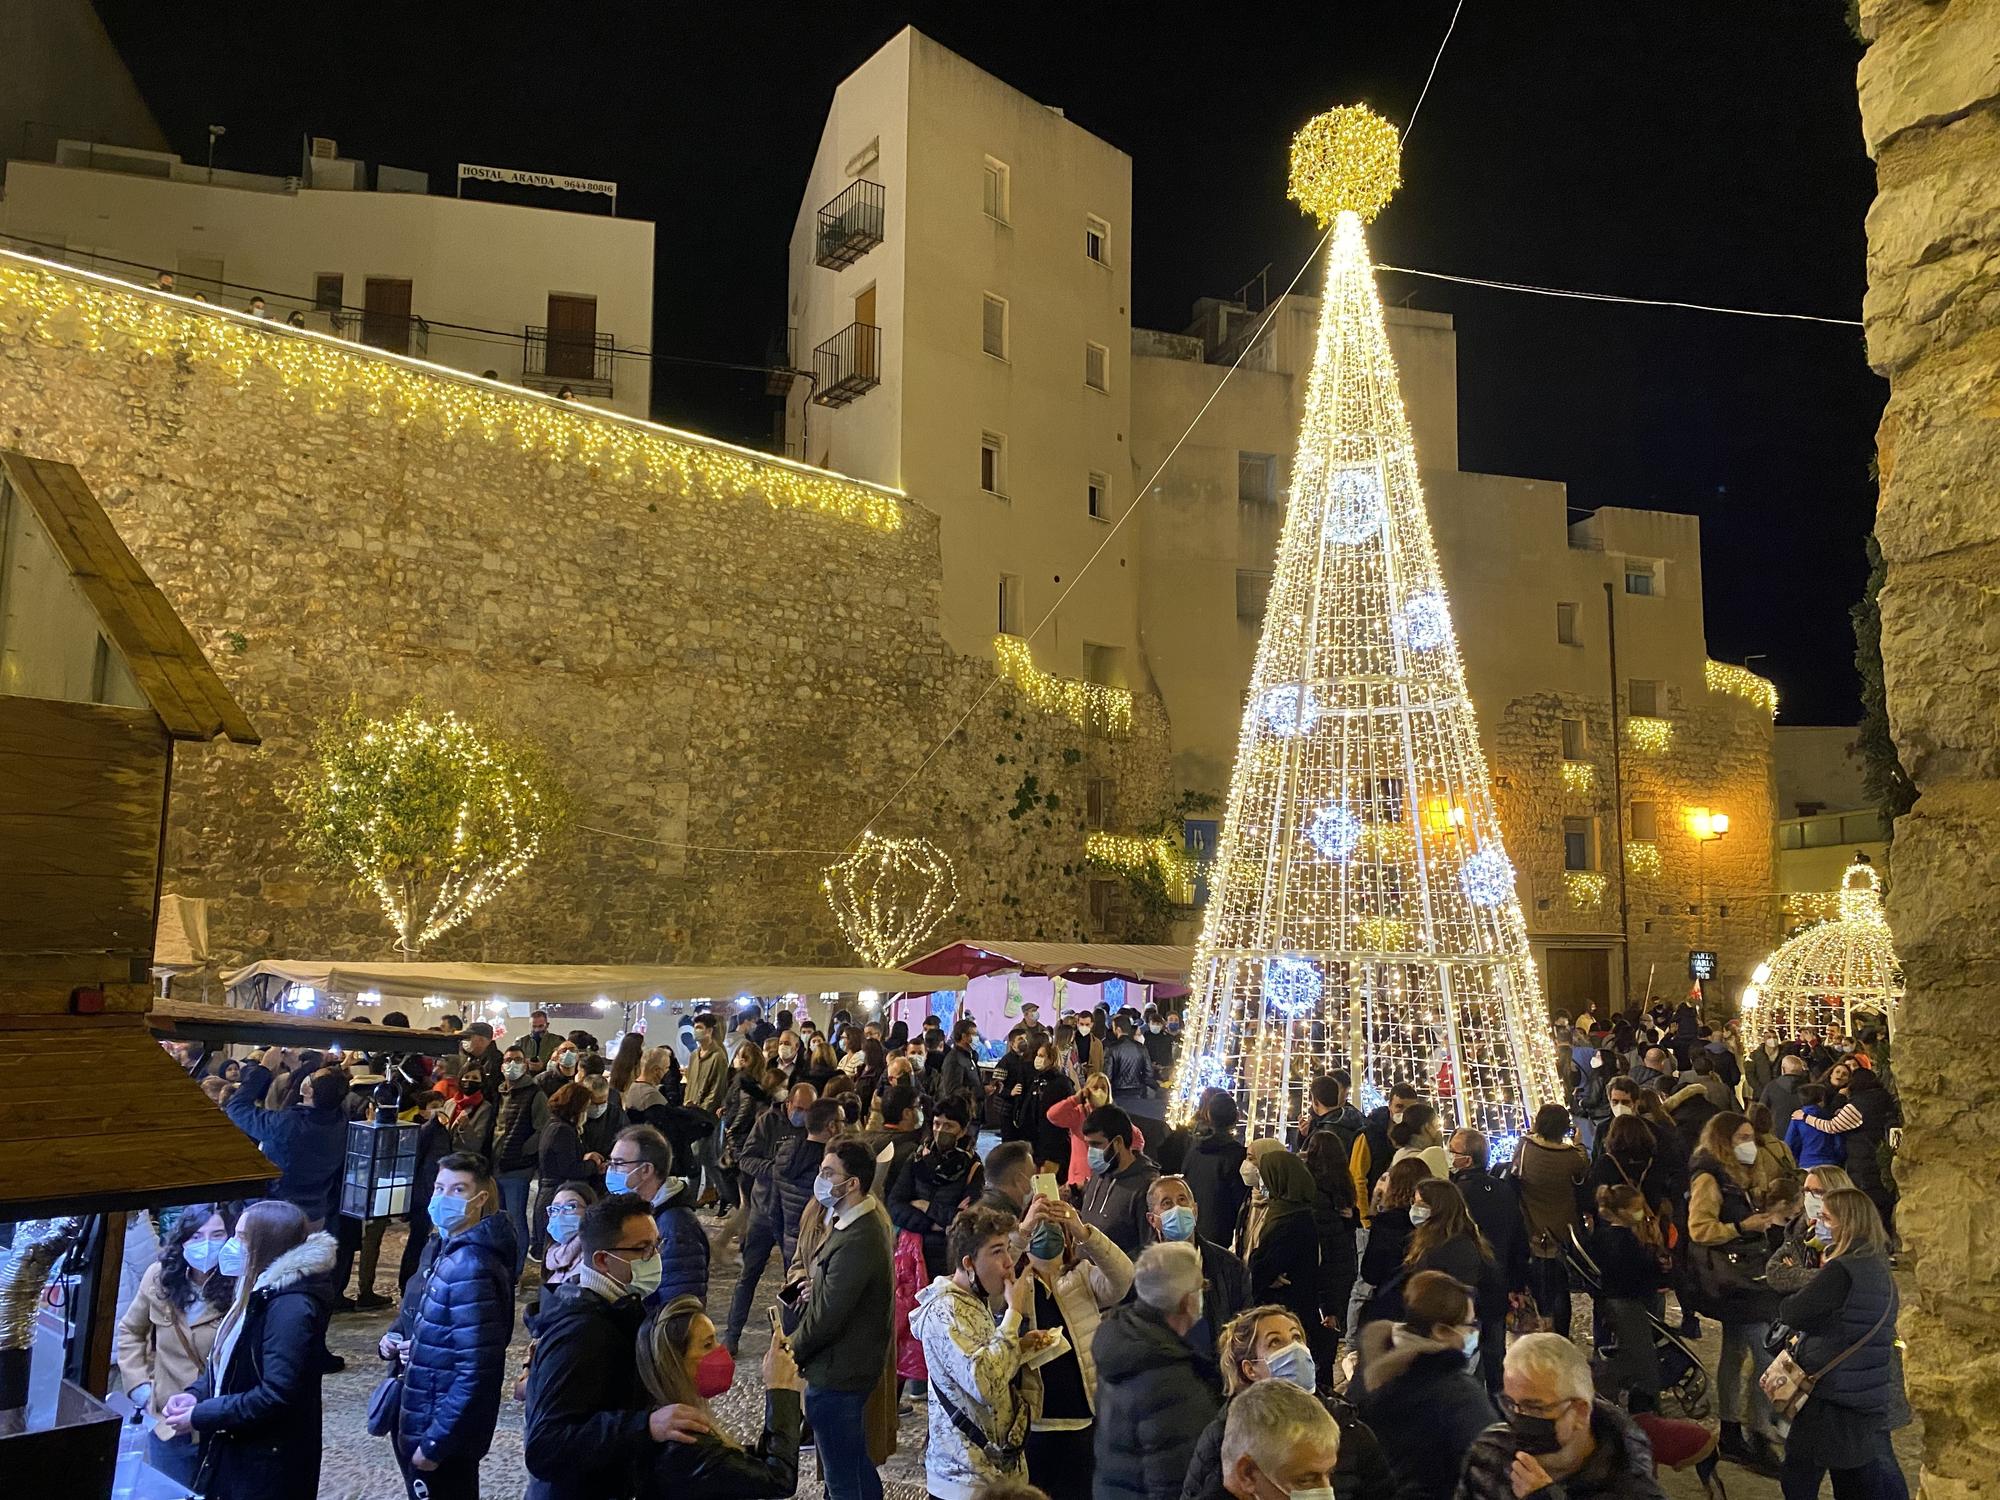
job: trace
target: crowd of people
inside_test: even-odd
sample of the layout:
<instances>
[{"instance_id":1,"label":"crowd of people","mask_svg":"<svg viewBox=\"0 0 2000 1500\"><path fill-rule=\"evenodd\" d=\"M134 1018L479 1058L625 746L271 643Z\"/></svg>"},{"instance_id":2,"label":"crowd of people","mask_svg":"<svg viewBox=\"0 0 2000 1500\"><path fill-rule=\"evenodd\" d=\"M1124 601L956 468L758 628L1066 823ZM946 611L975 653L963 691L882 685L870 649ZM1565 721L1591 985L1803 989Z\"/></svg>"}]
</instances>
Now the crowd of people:
<instances>
[{"instance_id":1,"label":"crowd of people","mask_svg":"<svg viewBox=\"0 0 2000 1500\"><path fill-rule=\"evenodd\" d=\"M878 1500L901 1420L923 1406L925 1486L939 1500L1286 1500L1580 1500L1657 1496L1656 1462L1713 1469L1715 1453L1777 1476L1788 1500L1808 1500L1830 1473L1841 1500L1907 1500L1889 1435L1909 1419L1896 1344L1886 1034L1758 1036L1748 1049L1685 1012L1582 1017L1560 1029L1568 1101L1544 1103L1518 1141L1451 1126L1449 1089L1400 1082L1365 1112L1340 1072L1319 1077L1287 1138L1245 1141L1232 1095L1210 1090L1184 1126L1164 1117L1179 1027L1157 1011L1067 1015L1045 1027L1032 1004L996 1048L969 1015L951 1025L701 1014L681 1049L625 1035L612 1056L538 1012L516 1041L475 1020L441 1060L397 1050L389 1014L380 1055L182 1056L281 1173L265 1201L181 1210L118 1327L117 1361L152 1461L212 1500L315 1495L329 1318L382 1307L379 1228L337 1211L347 1124L371 1111L418 1125L418 1184L369 1419L417 1500L474 1496L504 1401L523 1402L524 1460L535 1500L753 1500L794 1494L807 1444L831 1500ZM767 1274L775 1279L760 1431L732 1432L718 1414ZM1702 1318L1719 1325L1718 1435L1661 1409ZM711 1301L711 1268L736 1267L734 1295ZM517 1321L531 1339L526 1367L508 1368ZM1579 1280L1591 1301L1584 1329L1572 1301Z\"/></svg>"}]
</instances>

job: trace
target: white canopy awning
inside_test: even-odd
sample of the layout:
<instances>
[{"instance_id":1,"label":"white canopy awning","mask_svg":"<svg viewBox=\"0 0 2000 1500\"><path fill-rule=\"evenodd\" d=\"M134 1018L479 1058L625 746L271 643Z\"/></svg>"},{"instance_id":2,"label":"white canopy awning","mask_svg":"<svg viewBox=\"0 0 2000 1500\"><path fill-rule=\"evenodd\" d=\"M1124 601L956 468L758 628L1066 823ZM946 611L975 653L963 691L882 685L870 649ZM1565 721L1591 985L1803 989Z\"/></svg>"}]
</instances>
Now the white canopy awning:
<instances>
[{"instance_id":1,"label":"white canopy awning","mask_svg":"<svg viewBox=\"0 0 2000 1500\"><path fill-rule=\"evenodd\" d=\"M906 962L911 969L977 975L1010 971L1099 982L1105 977L1118 977L1139 982L1183 986L1188 982L1194 959L1193 948L1176 946L963 939Z\"/></svg>"},{"instance_id":2,"label":"white canopy awning","mask_svg":"<svg viewBox=\"0 0 2000 1500\"><path fill-rule=\"evenodd\" d=\"M964 989L964 976L927 975L892 969L728 966L694 967L655 965L522 965L485 963L353 962L326 960L264 960L223 976L230 990L262 980L310 987L321 993L352 996L371 992L386 999L417 1001L433 996L464 1006L499 999L545 1004L640 1003L656 998L672 1001L708 1000L723 1003L742 997L766 999L794 995L918 992Z\"/></svg>"}]
</instances>

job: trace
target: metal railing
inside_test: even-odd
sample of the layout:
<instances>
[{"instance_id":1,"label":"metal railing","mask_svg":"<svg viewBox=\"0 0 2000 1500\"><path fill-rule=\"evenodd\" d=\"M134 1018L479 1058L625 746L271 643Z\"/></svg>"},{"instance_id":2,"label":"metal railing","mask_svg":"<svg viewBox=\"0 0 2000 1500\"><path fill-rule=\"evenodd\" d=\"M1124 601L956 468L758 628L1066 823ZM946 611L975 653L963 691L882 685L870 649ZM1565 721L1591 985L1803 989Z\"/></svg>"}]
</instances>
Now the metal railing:
<instances>
[{"instance_id":1,"label":"metal railing","mask_svg":"<svg viewBox=\"0 0 2000 1500\"><path fill-rule=\"evenodd\" d=\"M846 405L880 383L880 327L856 322L814 348L814 357L819 389L813 398L818 404L836 407Z\"/></svg>"},{"instance_id":2,"label":"metal railing","mask_svg":"<svg viewBox=\"0 0 2000 1500\"><path fill-rule=\"evenodd\" d=\"M882 242L884 236L886 191L882 184L859 179L819 210L816 262L819 266L837 269L853 264Z\"/></svg>"},{"instance_id":3,"label":"metal railing","mask_svg":"<svg viewBox=\"0 0 2000 1500\"><path fill-rule=\"evenodd\" d=\"M1777 826L1778 846L1782 851L1884 842L1888 839L1888 825L1877 808L1829 812L1779 821Z\"/></svg>"},{"instance_id":4,"label":"metal railing","mask_svg":"<svg viewBox=\"0 0 2000 1500\"><path fill-rule=\"evenodd\" d=\"M522 383L536 389L557 390L566 385L575 393L608 396L614 392L615 338L611 333L563 330L531 325L524 328Z\"/></svg>"},{"instance_id":5,"label":"metal railing","mask_svg":"<svg viewBox=\"0 0 2000 1500\"><path fill-rule=\"evenodd\" d=\"M397 353L427 358L430 332L428 322L414 314L390 314L350 308L324 312L332 333L355 342ZM314 314L307 314L307 326L313 326Z\"/></svg>"}]
</instances>

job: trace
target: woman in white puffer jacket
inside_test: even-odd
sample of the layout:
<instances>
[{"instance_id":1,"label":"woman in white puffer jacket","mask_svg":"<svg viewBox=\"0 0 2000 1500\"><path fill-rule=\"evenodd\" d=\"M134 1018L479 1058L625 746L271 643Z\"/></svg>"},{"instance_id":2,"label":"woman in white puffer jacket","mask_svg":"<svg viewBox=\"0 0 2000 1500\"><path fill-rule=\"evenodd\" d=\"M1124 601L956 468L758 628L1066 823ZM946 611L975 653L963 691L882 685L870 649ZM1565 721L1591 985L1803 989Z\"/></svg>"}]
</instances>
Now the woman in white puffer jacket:
<instances>
[{"instance_id":1,"label":"woman in white puffer jacket","mask_svg":"<svg viewBox=\"0 0 2000 1500\"><path fill-rule=\"evenodd\" d=\"M1034 1335L1025 1325L1035 1301L1031 1277L1016 1278L1010 1238L1019 1226L1015 1217L1003 1210L976 1205L959 1212L947 1231L947 1255L954 1270L921 1290L909 1323L923 1347L930 1383L925 1469L928 1493L938 1500L970 1500L987 1485L1004 1481L1026 1483L1025 1443L1031 1411L1023 1386L1023 1360L1051 1335ZM995 1299L1003 1299L1005 1311L996 1323L992 1309Z\"/></svg>"}]
</instances>

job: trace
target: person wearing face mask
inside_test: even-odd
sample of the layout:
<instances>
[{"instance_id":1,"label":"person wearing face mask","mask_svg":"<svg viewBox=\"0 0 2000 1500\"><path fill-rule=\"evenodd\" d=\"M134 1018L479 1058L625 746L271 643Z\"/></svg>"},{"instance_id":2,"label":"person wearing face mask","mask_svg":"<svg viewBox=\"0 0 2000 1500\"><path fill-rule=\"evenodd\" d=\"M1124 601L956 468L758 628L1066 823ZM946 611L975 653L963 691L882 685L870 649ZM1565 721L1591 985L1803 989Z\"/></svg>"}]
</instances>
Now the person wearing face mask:
<instances>
[{"instance_id":1,"label":"person wearing face mask","mask_svg":"<svg viewBox=\"0 0 2000 1500\"><path fill-rule=\"evenodd\" d=\"M515 1228L482 1157L457 1153L441 1161L428 1214L436 1230L406 1291L397 1319L380 1342L379 1353L403 1372L398 1424L392 1438L397 1461L414 1500L423 1500L419 1485L435 1500L477 1496L479 1463L489 1449L497 1421L507 1346L514 1328Z\"/></svg>"},{"instance_id":2,"label":"person wearing face mask","mask_svg":"<svg viewBox=\"0 0 2000 1500\"><path fill-rule=\"evenodd\" d=\"M814 1181L819 1172L827 1144L843 1126L843 1115L837 1099L811 1099L809 1085L798 1085L793 1098L810 1100L800 1115L802 1134L780 1136L772 1147L772 1184L776 1219L754 1221L744 1247L742 1264L722 1340L733 1356L750 1316L755 1290L772 1252L780 1254L780 1271L795 1257L802 1218L813 1199Z\"/></svg>"},{"instance_id":3,"label":"person wearing face mask","mask_svg":"<svg viewBox=\"0 0 2000 1500\"><path fill-rule=\"evenodd\" d=\"M1517 1340L1506 1353L1502 1422L1488 1429L1473 1443L1457 1493L1459 1500L1521 1500L1534 1495L1560 1495L1565 1500L1665 1500L1653 1473L1653 1453L1647 1438L1617 1406L1595 1397L1587 1355L1558 1333L1536 1333Z\"/></svg>"},{"instance_id":4,"label":"person wearing face mask","mask_svg":"<svg viewBox=\"0 0 2000 1500\"><path fill-rule=\"evenodd\" d=\"M1257 1159L1264 1209L1247 1260L1253 1301L1278 1304L1290 1309L1306 1331L1316 1359L1329 1369L1335 1352L1335 1336L1324 1319L1335 1310L1321 1307L1320 1241L1314 1211L1319 1187L1302 1159L1279 1146L1262 1152Z\"/></svg>"},{"instance_id":5,"label":"person wearing face mask","mask_svg":"<svg viewBox=\"0 0 2000 1500\"><path fill-rule=\"evenodd\" d=\"M927 1276L932 1280L950 1273L946 1232L968 1198L976 1194L981 1167L967 1144L968 1116L962 1101L948 1100L938 1104L932 1125L930 1147L913 1155L904 1171L889 1186L888 1212L897 1229L919 1237Z\"/></svg>"},{"instance_id":6,"label":"person wearing face mask","mask_svg":"<svg viewBox=\"0 0 2000 1500\"><path fill-rule=\"evenodd\" d=\"M1105 1073L1112 1087L1112 1103L1161 1139L1166 1133L1157 1079L1148 1049L1137 1039L1135 1023L1129 1015L1121 1013L1113 1020L1113 1039L1105 1053Z\"/></svg>"},{"instance_id":7,"label":"person wearing face mask","mask_svg":"<svg viewBox=\"0 0 2000 1500\"><path fill-rule=\"evenodd\" d=\"M950 1044L943 1057L936 1094L939 1101L956 1099L965 1103L976 1119L985 1099L986 1081L975 1051L979 1038L978 1022L970 1016L962 1016L952 1027Z\"/></svg>"},{"instance_id":8,"label":"person wearing face mask","mask_svg":"<svg viewBox=\"0 0 2000 1500\"><path fill-rule=\"evenodd\" d=\"M533 1238L529 1215L529 1202L542 1136L550 1120L549 1100L530 1075L528 1060L520 1047L510 1046L503 1055L501 1089L493 1126L493 1157L501 1207L513 1222L516 1236L516 1278L521 1274Z\"/></svg>"},{"instance_id":9,"label":"person wearing face mask","mask_svg":"<svg viewBox=\"0 0 2000 1500\"><path fill-rule=\"evenodd\" d=\"M1215 1333L1250 1302L1249 1273L1242 1259L1223 1245L1199 1234L1199 1205L1186 1178L1164 1174L1150 1182L1146 1194L1148 1243L1193 1244L1199 1252L1206 1289L1202 1316L1187 1336L1190 1344L1206 1362L1215 1346Z\"/></svg>"},{"instance_id":10,"label":"person wearing face mask","mask_svg":"<svg viewBox=\"0 0 2000 1500\"><path fill-rule=\"evenodd\" d=\"M605 1187L608 1195L631 1194L646 1202L654 1215L659 1241L660 1282L644 1294L648 1312L680 1296L692 1296L705 1302L710 1272L710 1245L694 1213L695 1190L688 1180L672 1173L673 1152L665 1137L651 1126L637 1125L621 1131L607 1160Z\"/></svg>"},{"instance_id":11,"label":"person wearing face mask","mask_svg":"<svg viewBox=\"0 0 2000 1500\"><path fill-rule=\"evenodd\" d=\"M645 1318L642 1299L660 1283L659 1235L647 1203L631 1193L602 1198L585 1212L577 1235L581 1248L573 1279L547 1291L529 1327L536 1339L525 1392L523 1456L530 1477L526 1500L628 1500L639 1474L664 1443L692 1442L712 1429L708 1418L687 1403L654 1403L639 1376L636 1339Z\"/></svg>"},{"instance_id":12,"label":"person wearing face mask","mask_svg":"<svg viewBox=\"0 0 2000 1500\"><path fill-rule=\"evenodd\" d=\"M1139 1151L1134 1141L1137 1133L1129 1117L1114 1105L1095 1109L1081 1123L1090 1175L1085 1183L1078 1206L1085 1222L1105 1232L1128 1256L1138 1254L1146 1239L1146 1189L1160 1173L1157 1164Z\"/></svg>"},{"instance_id":13,"label":"person wearing face mask","mask_svg":"<svg viewBox=\"0 0 2000 1500\"><path fill-rule=\"evenodd\" d=\"M147 1439L146 1463L185 1484L192 1483L199 1465L199 1448L191 1438L175 1434L160 1422L165 1403L196 1383L214 1345L219 1327L236 1294L236 1281L218 1270L219 1256L237 1211L232 1205L193 1204L184 1210L118 1321L113 1351L126 1396L135 1406L135 1418L153 1424Z\"/></svg>"},{"instance_id":14,"label":"person wearing face mask","mask_svg":"<svg viewBox=\"0 0 2000 1500\"><path fill-rule=\"evenodd\" d=\"M1053 1358L1024 1373L1021 1392L1031 1414L1025 1447L1028 1481L1053 1500L1091 1500L1094 1456L1093 1426L1097 1389L1092 1343L1103 1312L1121 1302L1132 1285L1133 1264L1104 1234L1084 1225L1074 1208L1062 1202L1034 1197L1021 1226L1026 1242L1026 1277L1033 1287L1033 1304L1026 1316L1026 1327L1045 1334L1061 1332L1067 1346Z\"/></svg>"},{"instance_id":15,"label":"person wearing face mask","mask_svg":"<svg viewBox=\"0 0 2000 1500\"><path fill-rule=\"evenodd\" d=\"M752 1128L736 1159L747 1203L747 1216L743 1233L741 1270L724 1343L734 1353L737 1339L748 1317L752 1295L774 1251L780 1255L780 1267L796 1238L798 1218L813 1172L799 1172L797 1164L802 1150L807 1150L808 1113L819 1100L810 1084L793 1084L782 1100L768 1107Z\"/></svg>"},{"instance_id":16,"label":"person wearing face mask","mask_svg":"<svg viewBox=\"0 0 2000 1500\"><path fill-rule=\"evenodd\" d=\"M925 1476L928 1493L940 1500L971 1500L989 1484L1026 1481L1025 1447L1031 1413L1024 1391L1023 1362L1028 1353L1028 1321L1034 1308L1034 1287L1029 1278L1015 1275L1017 1218L996 1209L974 1206L955 1217L947 1235L952 1272L935 1280L922 1293L911 1324L923 1347L930 1380Z\"/></svg>"},{"instance_id":17,"label":"person wearing face mask","mask_svg":"<svg viewBox=\"0 0 2000 1500\"><path fill-rule=\"evenodd\" d=\"M1223 1406L1196 1442L1179 1500L1228 1500L1221 1452L1230 1413L1240 1395L1267 1381L1286 1383L1303 1392L1316 1393L1319 1373L1301 1326L1289 1311L1272 1304L1246 1310L1223 1325L1219 1349L1224 1395ZM1392 1500L1397 1487L1379 1442L1353 1406L1341 1396L1326 1396L1319 1399L1339 1429L1339 1457L1332 1475L1333 1500Z\"/></svg>"},{"instance_id":18,"label":"person wearing face mask","mask_svg":"<svg viewBox=\"0 0 2000 1500\"><path fill-rule=\"evenodd\" d=\"M800 1292L803 1307L791 1343L806 1384L805 1411L814 1431L828 1500L883 1500L876 1443L894 1443L881 1424L893 1425L895 1376L891 1363L893 1304L890 1228L871 1192L876 1165L874 1153L859 1139L844 1137L826 1147L812 1191L820 1216L814 1232L825 1236L810 1259Z\"/></svg>"},{"instance_id":19,"label":"person wearing face mask","mask_svg":"<svg viewBox=\"0 0 2000 1500\"><path fill-rule=\"evenodd\" d=\"M545 1094L552 1096L559 1090L580 1077L581 1054L574 1043L565 1038L557 1042L546 1065L536 1076L538 1085Z\"/></svg>"},{"instance_id":20,"label":"person wearing face mask","mask_svg":"<svg viewBox=\"0 0 2000 1500\"><path fill-rule=\"evenodd\" d=\"M603 1196L596 1186L584 1179L562 1182L554 1193L544 1213L544 1222L547 1242L542 1261L542 1287L549 1288L571 1279L581 1259L582 1247L579 1235L582 1219L587 1210Z\"/></svg>"},{"instance_id":21,"label":"person wearing face mask","mask_svg":"<svg viewBox=\"0 0 2000 1500\"><path fill-rule=\"evenodd\" d=\"M1105 1030L1092 1015L1085 1013L1072 1017L1071 1055L1069 1065L1073 1081L1082 1086L1093 1076L1105 1072L1105 1049L1107 1038Z\"/></svg>"},{"instance_id":22,"label":"person wearing face mask","mask_svg":"<svg viewBox=\"0 0 2000 1500\"><path fill-rule=\"evenodd\" d=\"M1889 1129L1901 1123L1900 1105L1875 1072L1865 1068L1847 1069L1846 1064L1836 1064L1828 1073L1829 1104L1840 1101L1843 1086L1846 1095L1831 1119L1820 1119L1800 1109L1791 1118L1811 1131L1844 1138L1845 1166L1856 1187L1870 1196L1894 1243L1896 1190L1884 1174L1881 1163Z\"/></svg>"},{"instance_id":23,"label":"person wearing face mask","mask_svg":"<svg viewBox=\"0 0 2000 1500\"><path fill-rule=\"evenodd\" d=\"M1470 1287L1441 1272L1423 1271L1404 1285L1400 1317L1368 1324L1360 1335L1361 1358L1348 1392L1380 1440L1397 1482L1397 1500L1445 1500L1452 1495L1468 1450L1498 1416L1479 1369L1479 1351L1483 1340Z\"/></svg>"},{"instance_id":24,"label":"person wearing face mask","mask_svg":"<svg viewBox=\"0 0 2000 1500\"><path fill-rule=\"evenodd\" d=\"M160 1423L180 1438L195 1433L202 1445L200 1491L207 1500L254 1496L259 1500L315 1500L319 1482L325 1334L333 1297L331 1275L338 1251L331 1235L311 1231L301 1209L275 1198L247 1205L217 1254L216 1273L235 1280L235 1297L218 1327L208 1357L194 1386L164 1402Z\"/></svg>"},{"instance_id":25,"label":"person wearing face mask","mask_svg":"<svg viewBox=\"0 0 2000 1500\"><path fill-rule=\"evenodd\" d=\"M1189 1344L1189 1333L1204 1317L1201 1257L1191 1244L1150 1244L1138 1258L1134 1273L1134 1298L1104 1316L1092 1346L1098 1381L1095 1500L1177 1500L1197 1441L1219 1406L1218 1381L1212 1356L1206 1358Z\"/></svg>"},{"instance_id":26,"label":"person wearing face mask","mask_svg":"<svg viewBox=\"0 0 2000 1500\"><path fill-rule=\"evenodd\" d=\"M461 1045L461 1053L465 1060L459 1075L461 1084L475 1075L481 1080L483 1094L490 1099L497 1099L503 1082L502 1067L503 1054L495 1041L492 1025L482 1019L467 1025Z\"/></svg>"},{"instance_id":27,"label":"person wearing face mask","mask_svg":"<svg viewBox=\"0 0 2000 1500\"><path fill-rule=\"evenodd\" d=\"M481 1072L468 1069L458 1083L458 1095L447 1116L453 1151L489 1156L498 1104L496 1093L488 1093Z\"/></svg>"},{"instance_id":28,"label":"person wearing face mask","mask_svg":"<svg viewBox=\"0 0 2000 1500\"><path fill-rule=\"evenodd\" d=\"M1252 1387L1231 1403L1219 1449L1224 1491L1238 1500L1331 1500L1338 1495L1338 1468L1344 1441L1337 1422L1315 1398L1284 1380L1266 1380Z\"/></svg>"},{"instance_id":29,"label":"person wearing face mask","mask_svg":"<svg viewBox=\"0 0 2000 1500\"><path fill-rule=\"evenodd\" d=\"M1155 1007L1149 1006L1144 1013L1144 1027L1143 1042L1149 1054L1156 1080L1172 1076L1179 1050L1178 1030L1170 1030L1160 1011Z\"/></svg>"},{"instance_id":30,"label":"person wearing face mask","mask_svg":"<svg viewBox=\"0 0 2000 1500\"><path fill-rule=\"evenodd\" d=\"M433 1230L428 1217L428 1207L440 1161L453 1150L446 1118L449 1102L442 1093L427 1090L414 1095L405 1113L405 1120L418 1126L415 1173L410 1204L408 1231L398 1270L399 1294L413 1276Z\"/></svg>"},{"instance_id":31,"label":"person wearing face mask","mask_svg":"<svg viewBox=\"0 0 2000 1500\"><path fill-rule=\"evenodd\" d=\"M1221 1242L1232 1237L1249 1190L1240 1175L1248 1151L1242 1137L1238 1108L1233 1095L1217 1088L1202 1093L1197 1105L1194 1130L1183 1159L1181 1173L1194 1193L1200 1218L1199 1232L1203 1239Z\"/></svg>"},{"instance_id":32,"label":"person wearing face mask","mask_svg":"<svg viewBox=\"0 0 2000 1500\"><path fill-rule=\"evenodd\" d=\"M1771 1246L1770 1231L1792 1217L1793 1205L1765 1206L1783 1186L1760 1174L1760 1157L1753 1127L1740 1113L1720 1112L1710 1119L1690 1168L1688 1228L1693 1276L1689 1292L1695 1311L1718 1318L1722 1326L1722 1345L1716 1373L1717 1403L1721 1419L1721 1453L1745 1465L1774 1472L1778 1461L1777 1418L1758 1382L1772 1357L1765 1340L1779 1300L1760 1277Z\"/></svg>"},{"instance_id":33,"label":"person wearing face mask","mask_svg":"<svg viewBox=\"0 0 2000 1500\"><path fill-rule=\"evenodd\" d=\"M1008 1037L1006 1048L992 1070L988 1086L998 1107L1002 1142L1022 1140L1027 1135L1029 1090L1034 1074L1035 1033L1017 1027Z\"/></svg>"},{"instance_id":34,"label":"person wearing face mask","mask_svg":"<svg viewBox=\"0 0 2000 1500\"><path fill-rule=\"evenodd\" d=\"M698 1412L711 1426L692 1442L660 1444L639 1473L638 1500L680 1500L695 1494L706 1500L776 1500L794 1495L798 1481L803 1382L785 1339L774 1337L764 1356L761 1371L765 1418L760 1440L747 1449L718 1422L710 1404L732 1388L738 1371L697 1299L683 1296L666 1305L646 1328L637 1368L652 1400Z\"/></svg>"},{"instance_id":35,"label":"person wearing face mask","mask_svg":"<svg viewBox=\"0 0 2000 1500\"><path fill-rule=\"evenodd\" d=\"M1051 1105L1045 1115L1050 1124L1064 1130L1069 1140L1068 1168L1062 1179L1067 1186L1081 1188L1090 1181L1093 1169L1090 1162L1089 1144L1084 1137L1084 1121L1094 1111L1111 1103L1110 1081L1099 1071L1085 1077L1080 1089ZM1137 1153L1145 1150L1146 1138L1139 1126L1133 1125L1132 1147Z\"/></svg>"},{"instance_id":36,"label":"person wearing face mask","mask_svg":"<svg viewBox=\"0 0 2000 1500\"><path fill-rule=\"evenodd\" d=\"M1054 1040L1044 1038L1033 1052L1033 1071L1025 1085L1021 1103L1022 1135L1029 1143L1039 1170L1060 1173L1067 1167L1070 1154L1069 1136L1065 1128L1050 1119L1049 1110L1076 1093L1076 1085L1060 1067L1060 1048Z\"/></svg>"}]
</instances>

